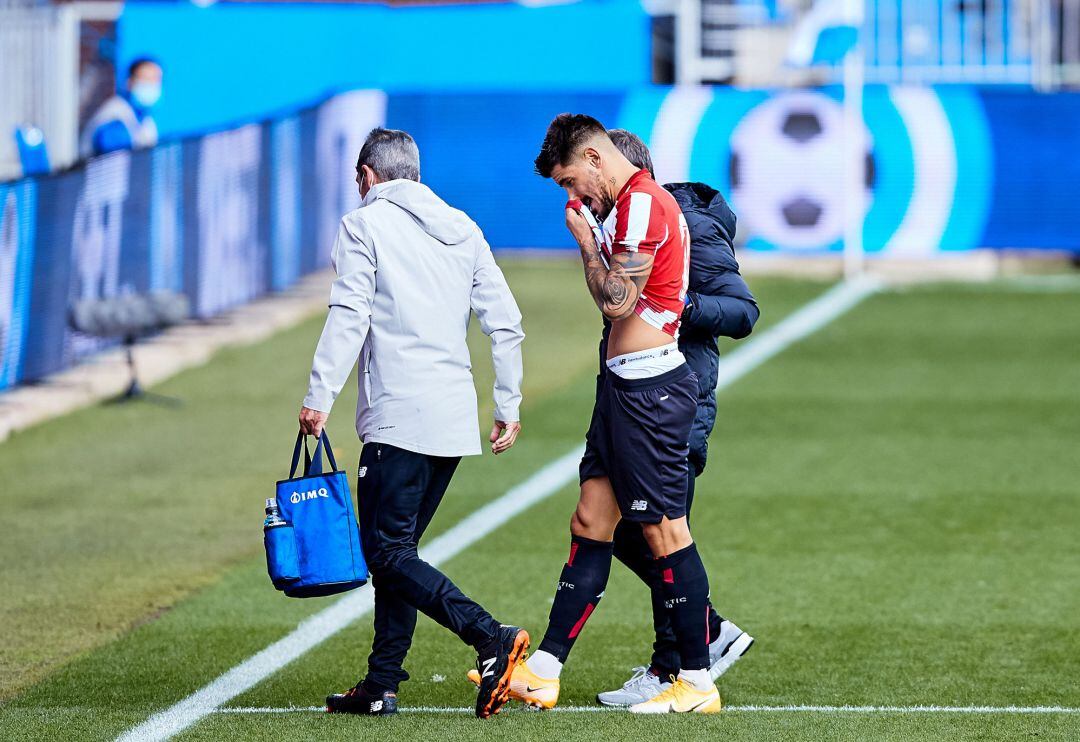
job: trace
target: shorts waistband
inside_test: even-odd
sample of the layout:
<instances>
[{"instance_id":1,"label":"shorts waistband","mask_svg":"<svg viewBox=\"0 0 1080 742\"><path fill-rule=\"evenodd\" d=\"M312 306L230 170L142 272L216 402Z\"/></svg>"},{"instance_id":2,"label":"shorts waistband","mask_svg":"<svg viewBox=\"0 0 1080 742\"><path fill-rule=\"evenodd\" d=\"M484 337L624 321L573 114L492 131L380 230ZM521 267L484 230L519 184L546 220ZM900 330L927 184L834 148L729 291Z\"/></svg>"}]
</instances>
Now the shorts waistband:
<instances>
[{"instance_id":1,"label":"shorts waistband","mask_svg":"<svg viewBox=\"0 0 1080 742\"><path fill-rule=\"evenodd\" d=\"M677 342L671 342L669 344L640 351L627 353L608 359L605 363L609 369L619 365L641 361L647 361L665 357L680 351Z\"/></svg>"},{"instance_id":2,"label":"shorts waistband","mask_svg":"<svg viewBox=\"0 0 1080 742\"><path fill-rule=\"evenodd\" d=\"M605 375L612 385L624 391L642 391L660 388L682 379L692 373L688 364L684 363L669 371L651 377L636 379L625 379L609 371Z\"/></svg>"},{"instance_id":3,"label":"shorts waistband","mask_svg":"<svg viewBox=\"0 0 1080 742\"><path fill-rule=\"evenodd\" d=\"M606 368L620 378L629 379L644 379L656 376L678 367L686 361L676 342L667 345L646 350L624 354L610 359L605 362Z\"/></svg>"}]
</instances>

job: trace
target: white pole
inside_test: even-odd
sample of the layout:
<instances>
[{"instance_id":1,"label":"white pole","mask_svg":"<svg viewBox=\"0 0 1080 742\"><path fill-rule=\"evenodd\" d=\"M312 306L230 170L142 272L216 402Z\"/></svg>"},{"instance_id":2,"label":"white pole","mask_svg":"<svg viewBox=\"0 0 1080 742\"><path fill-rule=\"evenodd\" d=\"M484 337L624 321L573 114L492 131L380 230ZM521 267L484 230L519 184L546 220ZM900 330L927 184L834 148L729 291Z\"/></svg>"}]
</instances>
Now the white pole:
<instances>
[{"instance_id":1,"label":"white pole","mask_svg":"<svg viewBox=\"0 0 1080 742\"><path fill-rule=\"evenodd\" d=\"M863 234L865 210L864 204L866 143L864 136L865 127L863 118L864 54L862 43L858 40L853 49L846 54L843 64L843 111L845 191L845 223L843 249L844 277L850 279L862 274L865 261ZM861 32L863 13L862 0L846 0L847 19Z\"/></svg>"},{"instance_id":2,"label":"white pole","mask_svg":"<svg viewBox=\"0 0 1080 742\"><path fill-rule=\"evenodd\" d=\"M701 0L680 0L676 6L675 33L676 66L675 78L677 85L696 85L701 83L700 67L701 53Z\"/></svg>"}]
</instances>

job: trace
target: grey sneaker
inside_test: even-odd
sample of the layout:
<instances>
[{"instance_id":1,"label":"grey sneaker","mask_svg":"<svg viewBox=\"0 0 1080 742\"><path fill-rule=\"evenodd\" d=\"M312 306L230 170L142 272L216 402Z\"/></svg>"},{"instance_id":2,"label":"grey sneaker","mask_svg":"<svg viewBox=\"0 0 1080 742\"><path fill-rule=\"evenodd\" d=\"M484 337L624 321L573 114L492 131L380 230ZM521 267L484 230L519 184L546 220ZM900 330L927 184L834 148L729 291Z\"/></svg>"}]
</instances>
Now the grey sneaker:
<instances>
[{"instance_id":1,"label":"grey sneaker","mask_svg":"<svg viewBox=\"0 0 1080 742\"><path fill-rule=\"evenodd\" d=\"M664 681L650 672L648 667L642 666L633 669L633 675L620 689L599 693L596 698L601 705L609 707L624 707L650 700L669 687L672 683Z\"/></svg>"},{"instance_id":2,"label":"grey sneaker","mask_svg":"<svg viewBox=\"0 0 1080 742\"><path fill-rule=\"evenodd\" d=\"M721 676L750 649L755 639L728 620L722 620L720 635L709 644L710 668L710 675L714 681Z\"/></svg>"}]
</instances>

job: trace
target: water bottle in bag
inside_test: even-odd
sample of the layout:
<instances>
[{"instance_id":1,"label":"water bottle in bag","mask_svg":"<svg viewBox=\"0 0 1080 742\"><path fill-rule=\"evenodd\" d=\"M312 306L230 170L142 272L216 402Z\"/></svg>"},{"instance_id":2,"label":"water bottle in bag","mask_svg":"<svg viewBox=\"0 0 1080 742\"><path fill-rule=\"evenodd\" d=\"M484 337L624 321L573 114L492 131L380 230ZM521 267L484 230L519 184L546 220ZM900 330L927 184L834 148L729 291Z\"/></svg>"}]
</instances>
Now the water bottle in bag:
<instances>
[{"instance_id":1,"label":"water bottle in bag","mask_svg":"<svg viewBox=\"0 0 1080 742\"><path fill-rule=\"evenodd\" d=\"M267 558L268 571L275 586L281 589L300 578L300 574L295 535L291 524L282 517L275 498L266 498L264 529L264 542Z\"/></svg>"}]
</instances>

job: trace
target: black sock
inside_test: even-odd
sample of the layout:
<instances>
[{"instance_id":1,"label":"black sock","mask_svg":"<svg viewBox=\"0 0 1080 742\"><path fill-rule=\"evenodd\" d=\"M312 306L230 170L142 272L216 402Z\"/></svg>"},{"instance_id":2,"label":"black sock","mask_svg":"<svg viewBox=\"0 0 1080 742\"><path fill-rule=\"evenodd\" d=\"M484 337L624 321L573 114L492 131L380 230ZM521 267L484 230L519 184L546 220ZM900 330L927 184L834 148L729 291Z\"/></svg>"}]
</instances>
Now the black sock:
<instances>
[{"instance_id":1,"label":"black sock","mask_svg":"<svg viewBox=\"0 0 1080 742\"><path fill-rule=\"evenodd\" d=\"M558 587L549 617L549 625L539 649L557 657L561 663L565 661L577 637L602 596L609 576L613 548L611 542L602 542L578 536L572 536L569 557L562 571Z\"/></svg>"},{"instance_id":2,"label":"black sock","mask_svg":"<svg viewBox=\"0 0 1080 742\"><path fill-rule=\"evenodd\" d=\"M695 544L691 545L657 560L661 573L665 605L670 614L683 670L697 670L709 667L708 641L709 625L708 578Z\"/></svg>"},{"instance_id":3,"label":"black sock","mask_svg":"<svg viewBox=\"0 0 1080 742\"><path fill-rule=\"evenodd\" d=\"M721 630L721 623L725 620L715 609L709 601L708 636L708 640L710 643L719 637Z\"/></svg>"},{"instance_id":4,"label":"black sock","mask_svg":"<svg viewBox=\"0 0 1080 742\"><path fill-rule=\"evenodd\" d=\"M653 673L664 680L678 673L680 661L678 647L672 627L669 613L666 609L661 584L660 571L639 523L622 520L615 529L613 556L630 569L649 587L655 638L650 666Z\"/></svg>"}]
</instances>

